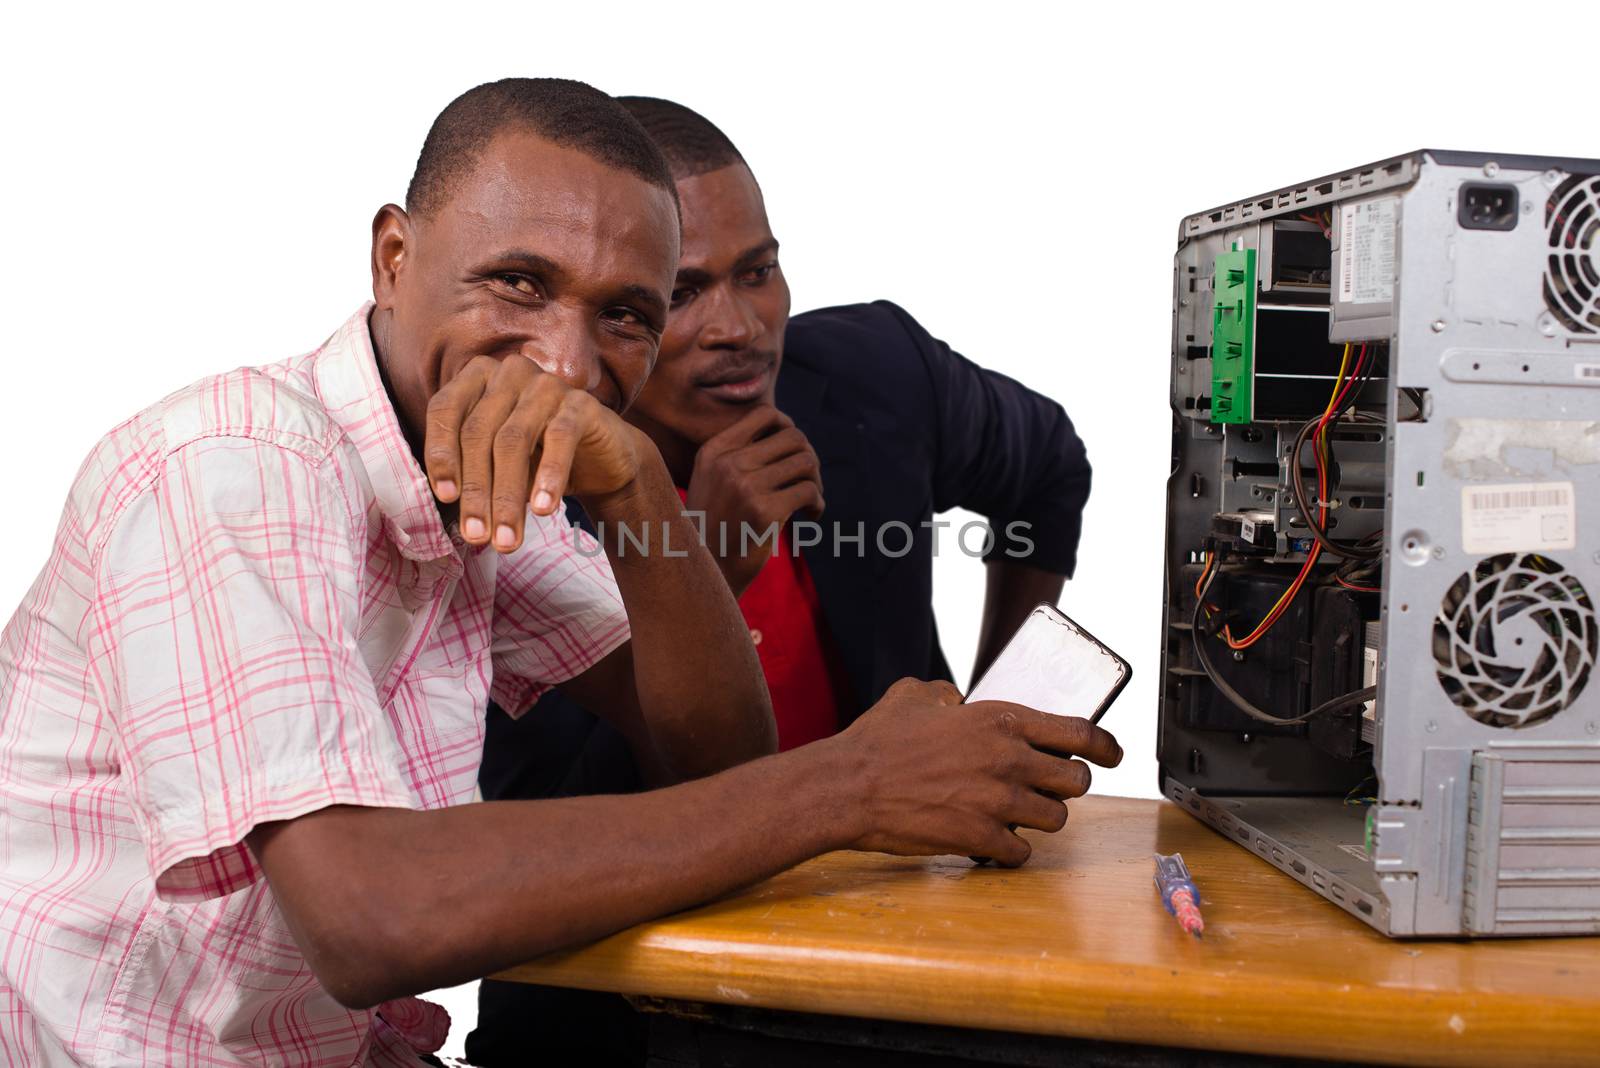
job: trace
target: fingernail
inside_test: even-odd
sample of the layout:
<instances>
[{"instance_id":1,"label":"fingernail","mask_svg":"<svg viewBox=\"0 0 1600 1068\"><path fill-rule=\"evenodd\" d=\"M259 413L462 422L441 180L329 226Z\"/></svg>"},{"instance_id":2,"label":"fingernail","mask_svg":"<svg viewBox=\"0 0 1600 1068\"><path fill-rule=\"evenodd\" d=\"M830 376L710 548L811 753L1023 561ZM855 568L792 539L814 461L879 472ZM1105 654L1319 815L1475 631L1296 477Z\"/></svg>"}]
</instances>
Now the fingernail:
<instances>
[{"instance_id":1,"label":"fingernail","mask_svg":"<svg viewBox=\"0 0 1600 1068\"><path fill-rule=\"evenodd\" d=\"M496 531L495 540L498 547L506 549L514 548L515 542L515 531L508 525L502 524L497 527Z\"/></svg>"},{"instance_id":2,"label":"fingernail","mask_svg":"<svg viewBox=\"0 0 1600 1068\"><path fill-rule=\"evenodd\" d=\"M535 511L543 512L551 508L554 502L554 498L550 492L546 490L539 490L535 495L532 503Z\"/></svg>"},{"instance_id":3,"label":"fingernail","mask_svg":"<svg viewBox=\"0 0 1600 1068\"><path fill-rule=\"evenodd\" d=\"M452 480L441 480L436 483L435 489L436 495L442 499L447 498L454 498L457 492L456 485Z\"/></svg>"},{"instance_id":4,"label":"fingernail","mask_svg":"<svg viewBox=\"0 0 1600 1068\"><path fill-rule=\"evenodd\" d=\"M484 522L476 517L469 517L463 521L462 528L464 536L469 540L478 540L484 537L486 530Z\"/></svg>"}]
</instances>

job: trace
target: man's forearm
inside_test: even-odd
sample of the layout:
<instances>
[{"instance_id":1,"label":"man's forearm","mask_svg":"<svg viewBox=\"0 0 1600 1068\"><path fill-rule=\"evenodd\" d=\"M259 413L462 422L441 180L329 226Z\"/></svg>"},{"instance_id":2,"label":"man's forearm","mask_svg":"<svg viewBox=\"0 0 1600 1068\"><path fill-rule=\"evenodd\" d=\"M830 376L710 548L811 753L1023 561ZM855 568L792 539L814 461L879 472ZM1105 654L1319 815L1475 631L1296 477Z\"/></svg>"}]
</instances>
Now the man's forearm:
<instances>
[{"instance_id":1,"label":"man's forearm","mask_svg":"<svg viewBox=\"0 0 1600 1068\"><path fill-rule=\"evenodd\" d=\"M1008 560L996 559L986 563L986 592L978 646L971 682L976 682L1025 620L1029 612L1041 602L1056 603L1064 586L1065 576Z\"/></svg>"},{"instance_id":2,"label":"man's forearm","mask_svg":"<svg viewBox=\"0 0 1600 1068\"><path fill-rule=\"evenodd\" d=\"M600 532L627 610L632 634L632 667L641 710L657 752L675 775L685 778L712 772L776 750L776 729L761 669L737 603L694 526L683 516L681 503L664 466L652 456L629 491L584 504Z\"/></svg>"},{"instance_id":3,"label":"man's forearm","mask_svg":"<svg viewBox=\"0 0 1600 1068\"><path fill-rule=\"evenodd\" d=\"M830 740L791 754L747 764L724 774L643 795L484 803L430 811L336 807L256 830L250 839L301 948L321 980L346 1005L363 1006L430 988L454 985L703 901L770 875L818 853L849 845L861 832L854 759L848 748Z\"/></svg>"}]
</instances>

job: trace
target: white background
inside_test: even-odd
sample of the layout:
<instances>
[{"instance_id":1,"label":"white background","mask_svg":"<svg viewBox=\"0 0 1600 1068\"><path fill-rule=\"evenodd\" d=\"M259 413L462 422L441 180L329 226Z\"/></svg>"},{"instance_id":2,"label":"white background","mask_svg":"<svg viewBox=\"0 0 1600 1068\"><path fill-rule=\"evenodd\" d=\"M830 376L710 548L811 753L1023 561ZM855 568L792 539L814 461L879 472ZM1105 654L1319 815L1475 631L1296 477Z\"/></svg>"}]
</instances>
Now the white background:
<instances>
[{"instance_id":1,"label":"white background","mask_svg":"<svg viewBox=\"0 0 1600 1068\"><path fill-rule=\"evenodd\" d=\"M1134 663L1134 680L1107 720L1130 754L1122 769L1097 776L1099 790L1155 797L1154 736L1167 414L1171 255L1182 214L1421 146L1600 157L1591 57L1600 32L1594 4L1370 4L1308 5L1214 4L712 4L350 5L152 8L37 5L9 16L0 68L6 123L1 181L5 374L0 439L11 503L0 536L0 610L9 615L44 560L71 475L94 440L126 416L204 374L313 348L368 295L368 225L377 206L401 199L428 123L448 100L473 84L512 74L576 76L611 92L667 96L705 112L738 143L763 186L797 309L884 297L897 301L960 351L1065 403L1096 466L1077 578L1068 585L1063 607ZM982 590L981 566L955 553L938 562L935 601L947 651L960 674L971 661ZM455 991L457 1051L472 999Z\"/></svg>"}]
</instances>

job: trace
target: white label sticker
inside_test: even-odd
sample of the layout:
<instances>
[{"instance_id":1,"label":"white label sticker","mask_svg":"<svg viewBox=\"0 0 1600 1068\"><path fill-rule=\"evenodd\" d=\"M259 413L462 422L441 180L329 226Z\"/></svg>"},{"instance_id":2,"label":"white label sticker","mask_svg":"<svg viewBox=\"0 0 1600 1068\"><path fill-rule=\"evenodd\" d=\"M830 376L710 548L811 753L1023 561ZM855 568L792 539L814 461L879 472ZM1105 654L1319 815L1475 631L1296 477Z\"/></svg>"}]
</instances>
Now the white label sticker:
<instances>
[{"instance_id":1,"label":"white label sticker","mask_svg":"<svg viewBox=\"0 0 1600 1068\"><path fill-rule=\"evenodd\" d=\"M1600 385L1600 364L1592 363L1583 363L1575 365L1575 376L1578 380L1594 384Z\"/></svg>"},{"instance_id":2,"label":"white label sticker","mask_svg":"<svg viewBox=\"0 0 1600 1068\"><path fill-rule=\"evenodd\" d=\"M1465 552L1476 554L1572 549L1576 547L1575 496L1571 481L1468 486L1462 488L1462 541Z\"/></svg>"},{"instance_id":3,"label":"white label sticker","mask_svg":"<svg viewBox=\"0 0 1600 1068\"><path fill-rule=\"evenodd\" d=\"M1257 529L1255 522L1249 519L1244 519L1241 523L1241 537L1243 541L1253 545L1256 539Z\"/></svg>"},{"instance_id":4,"label":"white label sticker","mask_svg":"<svg viewBox=\"0 0 1600 1068\"><path fill-rule=\"evenodd\" d=\"M1397 198L1385 198L1342 206L1340 215L1341 235L1339 301L1349 303L1387 303L1392 301L1394 290Z\"/></svg>"}]
</instances>

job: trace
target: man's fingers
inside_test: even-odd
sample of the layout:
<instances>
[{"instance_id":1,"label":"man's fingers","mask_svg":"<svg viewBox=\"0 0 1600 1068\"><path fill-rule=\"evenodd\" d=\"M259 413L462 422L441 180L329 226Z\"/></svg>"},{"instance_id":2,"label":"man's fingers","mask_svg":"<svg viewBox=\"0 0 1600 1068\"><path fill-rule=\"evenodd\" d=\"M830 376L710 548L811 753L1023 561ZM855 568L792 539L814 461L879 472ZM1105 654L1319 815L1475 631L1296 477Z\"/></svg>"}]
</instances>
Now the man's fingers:
<instances>
[{"instance_id":1,"label":"man's fingers","mask_svg":"<svg viewBox=\"0 0 1600 1068\"><path fill-rule=\"evenodd\" d=\"M1069 760L1049 753L1034 751L1023 763L1021 771L1023 781L1033 788L1058 798L1065 799L1080 797L1087 793L1092 783L1092 772L1089 765L1079 760Z\"/></svg>"},{"instance_id":2,"label":"man's fingers","mask_svg":"<svg viewBox=\"0 0 1600 1068\"><path fill-rule=\"evenodd\" d=\"M803 451L780 460L766 467L759 472L759 480L774 489L781 489L803 480L815 481L820 491L821 482L820 469L815 456L808 451Z\"/></svg>"},{"instance_id":3,"label":"man's fingers","mask_svg":"<svg viewBox=\"0 0 1600 1068\"><path fill-rule=\"evenodd\" d=\"M546 375L538 378L524 391L516 406L495 435L493 455L493 491L491 503L494 547L499 551L511 552L521 545L531 489L533 461L548 423L568 391L557 378Z\"/></svg>"},{"instance_id":4,"label":"man's fingers","mask_svg":"<svg viewBox=\"0 0 1600 1068\"><path fill-rule=\"evenodd\" d=\"M461 426L459 435L460 449L460 525L463 538L471 544L482 545L490 539L491 505L495 464L495 444L500 429L515 407L519 397L491 387L486 389Z\"/></svg>"},{"instance_id":5,"label":"man's fingers","mask_svg":"<svg viewBox=\"0 0 1600 1068\"><path fill-rule=\"evenodd\" d=\"M987 857L1003 867L1019 867L1031 857L1031 847L1028 842L1013 832L998 825L982 844L981 848L975 849L971 855Z\"/></svg>"},{"instance_id":6,"label":"man's fingers","mask_svg":"<svg viewBox=\"0 0 1600 1068\"><path fill-rule=\"evenodd\" d=\"M961 704L963 699L961 691L952 683L947 680L926 681L907 676L900 679L890 686L885 695L885 700L892 696L899 697L913 695L921 699L930 700L939 705L952 706Z\"/></svg>"},{"instance_id":7,"label":"man's fingers","mask_svg":"<svg viewBox=\"0 0 1600 1068\"><path fill-rule=\"evenodd\" d=\"M786 518L798 512L802 512L813 518L821 515L825 507L825 503L820 486L817 482L807 479L778 492L773 498L773 512Z\"/></svg>"},{"instance_id":8,"label":"man's fingers","mask_svg":"<svg viewBox=\"0 0 1600 1068\"><path fill-rule=\"evenodd\" d=\"M778 430L738 449L737 466L744 470L754 470L772 465L778 461L797 454L809 454L814 464L816 457L808 438L797 427L789 426Z\"/></svg>"},{"instance_id":9,"label":"man's fingers","mask_svg":"<svg viewBox=\"0 0 1600 1068\"><path fill-rule=\"evenodd\" d=\"M1115 767L1122 760L1122 749L1110 733L1082 718L1054 715L1018 705L1009 705L1003 702L992 702L997 706L1013 713L1021 734L1033 747L1045 751L1081 757L1104 767Z\"/></svg>"},{"instance_id":10,"label":"man's fingers","mask_svg":"<svg viewBox=\"0 0 1600 1068\"><path fill-rule=\"evenodd\" d=\"M700 452L710 458L721 453L741 448L760 438L793 426L793 420L770 405L758 405L728 427L709 438L701 447Z\"/></svg>"},{"instance_id":11,"label":"man's fingers","mask_svg":"<svg viewBox=\"0 0 1600 1068\"><path fill-rule=\"evenodd\" d=\"M445 504L460 498L461 466L459 442L460 429L485 390L493 361L481 358L471 362L430 399L426 417L423 458L427 474L436 497Z\"/></svg>"},{"instance_id":12,"label":"man's fingers","mask_svg":"<svg viewBox=\"0 0 1600 1068\"><path fill-rule=\"evenodd\" d=\"M1061 829L1067 818L1066 805L1060 800L1049 798L1031 789L1021 788L1003 815L1008 823L1053 833Z\"/></svg>"},{"instance_id":13,"label":"man's fingers","mask_svg":"<svg viewBox=\"0 0 1600 1068\"><path fill-rule=\"evenodd\" d=\"M583 393L572 392L567 394L544 429L538 466L534 475L531 499L533 510L540 515L551 515L560 505L560 500L565 493L579 442L593 413L588 408L589 396Z\"/></svg>"}]
</instances>

